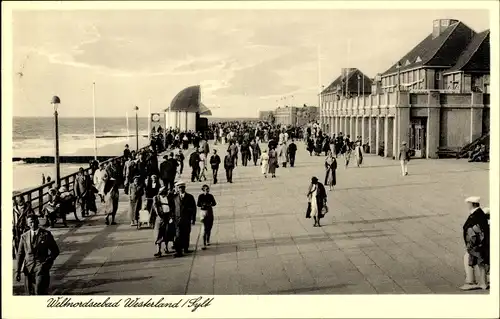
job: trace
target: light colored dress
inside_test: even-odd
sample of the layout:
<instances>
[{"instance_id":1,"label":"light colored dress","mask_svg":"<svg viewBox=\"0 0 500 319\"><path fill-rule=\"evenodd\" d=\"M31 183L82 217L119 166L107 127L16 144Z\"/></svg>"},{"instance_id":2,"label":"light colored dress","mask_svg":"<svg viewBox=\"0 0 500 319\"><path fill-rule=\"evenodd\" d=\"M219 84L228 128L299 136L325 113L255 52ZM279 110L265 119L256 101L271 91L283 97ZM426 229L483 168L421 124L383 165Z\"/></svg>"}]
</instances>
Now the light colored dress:
<instances>
[{"instance_id":1,"label":"light colored dress","mask_svg":"<svg viewBox=\"0 0 500 319\"><path fill-rule=\"evenodd\" d=\"M310 202L311 204L311 216L314 217L318 217L319 214L317 202L317 187L315 184L312 191L311 192Z\"/></svg>"},{"instance_id":2,"label":"light colored dress","mask_svg":"<svg viewBox=\"0 0 500 319\"><path fill-rule=\"evenodd\" d=\"M155 244L159 244L167 241L166 234L168 219L165 215L169 213L170 209L168 199L166 196L158 196L157 199L159 199L159 206L161 207L163 218L159 216L157 212L155 212L155 216L154 231L154 236ZM154 207L155 211L158 208Z\"/></svg>"},{"instance_id":3,"label":"light colored dress","mask_svg":"<svg viewBox=\"0 0 500 319\"><path fill-rule=\"evenodd\" d=\"M287 150L286 144L283 144L278 147L278 162L281 163L287 163L287 154L286 150Z\"/></svg>"},{"instance_id":4,"label":"light colored dress","mask_svg":"<svg viewBox=\"0 0 500 319\"><path fill-rule=\"evenodd\" d=\"M104 196L104 187L108 178L106 170L104 170L98 169L94 174L94 176L93 181L95 186L98 191L98 194Z\"/></svg>"},{"instance_id":5,"label":"light colored dress","mask_svg":"<svg viewBox=\"0 0 500 319\"><path fill-rule=\"evenodd\" d=\"M268 156L267 152L263 152L261 156L261 170L263 175L267 174L269 167L269 154Z\"/></svg>"}]
</instances>

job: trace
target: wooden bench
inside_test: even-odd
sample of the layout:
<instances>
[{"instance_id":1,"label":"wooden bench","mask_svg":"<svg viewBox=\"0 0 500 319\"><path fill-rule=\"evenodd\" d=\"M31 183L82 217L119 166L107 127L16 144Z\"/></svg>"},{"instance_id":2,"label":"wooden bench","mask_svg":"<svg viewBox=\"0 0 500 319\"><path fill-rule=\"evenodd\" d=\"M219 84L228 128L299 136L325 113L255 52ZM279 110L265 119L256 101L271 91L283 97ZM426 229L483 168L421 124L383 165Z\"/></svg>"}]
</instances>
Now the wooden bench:
<instances>
[{"instance_id":1,"label":"wooden bench","mask_svg":"<svg viewBox=\"0 0 500 319\"><path fill-rule=\"evenodd\" d=\"M439 148L437 152L438 158L458 158L459 150L459 148Z\"/></svg>"}]
</instances>

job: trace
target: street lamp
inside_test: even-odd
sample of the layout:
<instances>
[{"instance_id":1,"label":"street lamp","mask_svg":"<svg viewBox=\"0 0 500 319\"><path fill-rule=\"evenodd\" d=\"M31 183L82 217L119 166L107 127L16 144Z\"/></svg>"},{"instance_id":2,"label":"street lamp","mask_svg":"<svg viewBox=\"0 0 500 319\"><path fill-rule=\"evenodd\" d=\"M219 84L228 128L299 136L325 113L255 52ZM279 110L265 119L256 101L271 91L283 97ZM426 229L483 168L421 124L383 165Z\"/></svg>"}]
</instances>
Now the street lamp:
<instances>
[{"instance_id":1,"label":"street lamp","mask_svg":"<svg viewBox=\"0 0 500 319\"><path fill-rule=\"evenodd\" d=\"M138 124L138 115L139 107L137 106L134 107L135 112L136 132L136 151L140 150L139 149L139 141Z\"/></svg>"},{"instance_id":2,"label":"street lamp","mask_svg":"<svg viewBox=\"0 0 500 319\"><path fill-rule=\"evenodd\" d=\"M55 184L56 184L58 189L60 186L60 177L61 179L60 172L59 152L59 148L58 117L58 107L60 103L60 98L57 96L53 96L51 100L51 103L53 107L54 111L54 115L55 135L55 156L56 176L56 180Z\"/></svg>"}]
</instances>

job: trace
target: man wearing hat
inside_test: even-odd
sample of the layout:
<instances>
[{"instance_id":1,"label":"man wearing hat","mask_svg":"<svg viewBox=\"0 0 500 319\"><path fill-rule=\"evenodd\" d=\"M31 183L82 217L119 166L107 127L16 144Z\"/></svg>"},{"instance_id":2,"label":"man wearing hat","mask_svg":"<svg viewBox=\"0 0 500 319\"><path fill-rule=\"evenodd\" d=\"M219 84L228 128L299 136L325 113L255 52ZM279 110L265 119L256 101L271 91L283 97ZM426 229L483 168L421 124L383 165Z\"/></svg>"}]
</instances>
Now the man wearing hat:
<instances>
[{"instance_id":1,"label":"man wearing hat","mask_svg":"<svg viewBox=\"0 0 500 319\"><path fill-rule=\"evenodd\" d=\"M402 176L404 176L408 175L408 168L407 168L409 160L410 160L409 151L407 144L404 140L400 149L399 155L399 159L401 164L402 173Z\"/></svg>"},{"instance_id":2,"label":"man wearing hat","mask_svg":"<svg viewBox=\"0 0 500 319\"><path fill-rule=\"evenodd\" d=\"M466 275L465 284L459 288L462 290L483 289L488 289L486 274L486 269L489 264L490 250L490 238L488 220L487 216L480 207L480 198L473 196L465 200L469 207L469 216L463 226L463 236L466 248L466 252L464 256L464 266Z\"/></svg>"},{"instance_id":3,"label":"man wearing hat","mask_svg":"<svg viewBox=\"0 0 500 319\"><path fill-rule=\"evenodd\" d=\"M179 207L178 211L179 215L176 219L176 237L174 246L176 251L175 257L182 257L184 253L190 253L189 246L191 229L191 225L195 225L197 207L193 195L186 192L186 184L179 180L175 185L178 191L177 195L175 196L174 201Z\"/></svg>"}]
</instances>

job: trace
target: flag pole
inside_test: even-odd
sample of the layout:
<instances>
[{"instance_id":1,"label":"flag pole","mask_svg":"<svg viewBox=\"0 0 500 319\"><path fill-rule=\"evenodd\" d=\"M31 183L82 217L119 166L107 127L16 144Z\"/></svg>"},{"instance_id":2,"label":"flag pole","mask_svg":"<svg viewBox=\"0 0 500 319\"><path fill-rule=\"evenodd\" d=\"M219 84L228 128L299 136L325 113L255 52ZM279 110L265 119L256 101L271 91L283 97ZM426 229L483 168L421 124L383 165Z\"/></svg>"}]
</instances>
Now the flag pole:
<instances>
[{"instance_id":1,"label":"flag pole","mask_svg":"<svg viewBox=\"0 0 500 319\"><path fill-rule=\"evenodd\" d=\"M128 140L130 136L129 125L129 119L128 112L126 112L126 124L127 136L127 140Z\"/></svg>"},{"instance_id":2,"label":"flag pole","mask_svg":"<svg viewBox=\"0 0 500 319\"><path fill-rule=\"evenodd\" d=\"M317 48L317 52L318 72L318 99L320 114L320 124L321 128L323 125L322 120L323 122L323 115L321 91L321 79L322 81L321 74L321 49L320 44L318 44Z\"/></svg>"},{"instance_id":3,"label":"flag pole","mask_svg":"<svg viewBox=\"0 0 500 319\"><path fill-rule=\"evenodd\" d=\"M149 99L148 102L148 141L152 140L151 139L151 99Z\"/></svg>"},{"instance_id":4,"label":"flag pole","mask_svg":"<svg viewBox=\"0 0 500 319\"><path fill-rule=\"evenodd\" d=\"M94 159L97 160L97 144L96 127L96 113L95 94L95 82L93 82L93 124L94 142Z\"/></svg>"},{"instance_id":5,"label":"flag pole","mask_svg":"<svg viewBox=\"0 0 500 319\"><path fill-rule=\"evenodd\" d=\"M348 83L349 79L350 63L350 50L351 40L349 37L348 41L347 52L347 57L348 61L346 77L346 99L348 95Z\"/></svg>"}]
</instances>

